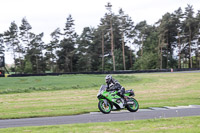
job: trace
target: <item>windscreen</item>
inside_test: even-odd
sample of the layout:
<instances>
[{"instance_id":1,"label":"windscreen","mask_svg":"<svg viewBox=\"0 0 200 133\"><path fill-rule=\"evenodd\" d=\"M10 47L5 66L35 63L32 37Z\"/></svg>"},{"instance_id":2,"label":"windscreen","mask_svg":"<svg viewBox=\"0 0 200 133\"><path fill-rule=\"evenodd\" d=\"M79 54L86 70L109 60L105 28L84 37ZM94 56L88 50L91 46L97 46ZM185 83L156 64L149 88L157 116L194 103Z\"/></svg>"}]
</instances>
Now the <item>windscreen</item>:
<instances>
[{"instance_id":1,"label":"windscreen","mask_svg":"<svg viewBox=\"0 0 200 133\"><path fill-rule=\"evenodd\" d=\"M102 85L100 88L99 92L100 90L100 92L105 90L106 89L106 85Z\"/></svg>"}]
</instances>

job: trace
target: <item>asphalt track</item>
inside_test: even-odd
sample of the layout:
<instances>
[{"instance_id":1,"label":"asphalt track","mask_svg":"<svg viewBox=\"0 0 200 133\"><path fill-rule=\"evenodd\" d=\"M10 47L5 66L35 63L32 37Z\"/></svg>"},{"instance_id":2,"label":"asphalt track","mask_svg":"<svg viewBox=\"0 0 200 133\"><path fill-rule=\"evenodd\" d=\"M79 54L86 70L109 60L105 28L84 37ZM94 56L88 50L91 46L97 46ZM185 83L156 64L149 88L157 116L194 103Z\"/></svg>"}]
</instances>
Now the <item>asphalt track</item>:
<instances>
[{"instance_id":1,"label":"asphalt track","mask_svg":"<svg viewBox=\"0 0 200 133\"><path fill-rule=\"evenodd\" d=\"M129 112L125 110L121 111L113 111L109 114L103 114L100 112L92 112L87 114L68 116L48 117L34 118L16 119L12 119L0 120L0 128L19 127L30 126L34 126L55 125L67 124L82 123L102 122L121 121L132 120L153 119L165 118L174 117L195 116L200 116L200 105L191 105L189 106L169 107L157 108L143 109L139 109L138 112Z\"/></svg>"},{"instance_id":2,"label":"asphalt track","mask_svg":"<svg viewBox=\"0 0 200 133\"><path fill-rule=\"evenodd\" d=\"M175 117L196 116L200 116L200 105L191 105L189 106L168 107L159 108L141 109L138 110L138 112L129 112L125 110L121 111L113 111L109 114L103 114L100 112L93 112L86 114L77 115L69 116L47 117L34 118L16 119L12 119L0 120L0 128L19 127L30 126L34 126L55 125L68 124L83 123L102 122L121 121L132 120L153 119L166 118ZM182 71L184 72L172 72L175 73L191 73L191 71ZM192 72L196 73L200 72L199 70L197 71L192 71Z\"/></svg>"}]
</instances>

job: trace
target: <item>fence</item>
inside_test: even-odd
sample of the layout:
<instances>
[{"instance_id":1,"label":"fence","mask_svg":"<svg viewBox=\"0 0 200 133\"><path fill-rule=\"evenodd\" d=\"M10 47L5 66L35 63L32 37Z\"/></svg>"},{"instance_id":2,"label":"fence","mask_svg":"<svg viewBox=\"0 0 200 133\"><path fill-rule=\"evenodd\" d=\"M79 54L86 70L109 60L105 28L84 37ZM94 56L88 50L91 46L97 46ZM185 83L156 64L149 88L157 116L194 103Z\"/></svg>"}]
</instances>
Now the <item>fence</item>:
<instances>
[{"instance_id":1,"label":"fence","mask_svg":"<svg viewBox=\"0 0 200 133\"><path fill-rule=\"evenodd\" d=\"M13 74L7 75L9 74L5 75L7 74L1 74L0 77L18 77L33 76L57 76L67 74L126 74L141 73L148 73L163 72L170 72L186 71L191 71L200 70L200 68L186 68L182 69L173 69L174 70L172 71L172 69L159 69L145 70L129 70L123 71L125 70L115 71L103 71L99 72L101 71L97 72L74 72L58 73L49 73L33 74Z\"/></svg>"}]
</instances>

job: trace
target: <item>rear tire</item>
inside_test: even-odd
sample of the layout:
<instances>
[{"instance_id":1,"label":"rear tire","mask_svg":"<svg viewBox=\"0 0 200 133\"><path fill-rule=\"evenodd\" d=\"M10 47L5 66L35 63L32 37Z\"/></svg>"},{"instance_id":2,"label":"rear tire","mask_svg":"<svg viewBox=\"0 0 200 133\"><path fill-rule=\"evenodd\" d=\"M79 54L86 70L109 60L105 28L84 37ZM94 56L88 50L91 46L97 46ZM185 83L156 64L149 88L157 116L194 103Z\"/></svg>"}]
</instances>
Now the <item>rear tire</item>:
<instances>
[{"instance_id":1,"label":"rear tire","mask_svg":"<svg viewBox=\"0 0 200 133\"><path fill-rule=\"evenodd\" d=\"M101 112L105 114L109 114L110 113L112 108L111 109L111 105L107 100L108 104L107 102L108 106L105 105L104 100L100 100L98 104L98 107Z\"/></svg>"},{"instance_id":2,"label":"rear tire","mask_svg":"<svg viewBox=\"0 0 200 133\"><path fill-rule=\"evenodd\" d=\"M136 112L139 108L139 104L137 100L133 98L131 98L128 100L135 103L133 105L129 105L125 106L127 107L127 111L128 110L131 112Z\"/></svg>"}]
</instances>

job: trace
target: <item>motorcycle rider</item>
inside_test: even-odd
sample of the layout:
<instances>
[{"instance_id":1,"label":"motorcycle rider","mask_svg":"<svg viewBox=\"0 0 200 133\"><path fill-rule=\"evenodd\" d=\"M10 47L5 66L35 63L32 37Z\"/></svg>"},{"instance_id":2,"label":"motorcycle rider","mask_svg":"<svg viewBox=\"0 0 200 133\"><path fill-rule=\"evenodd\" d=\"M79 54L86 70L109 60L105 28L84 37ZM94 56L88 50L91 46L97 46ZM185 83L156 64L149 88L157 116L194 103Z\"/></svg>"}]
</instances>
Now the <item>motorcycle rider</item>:
<instances>
[{"instance_id":1,"label":"motorcycle rider","mask_svg":"<svg viewBox=\"0 0 200 133\"><path fill-rule=\"evenodd\" d=\"M111 75L107 75L105 78L105 81L107 85L107 91L113 91L117 90L119 92L117 94L124 99L125 103L126 104L128 100L127 97L124 96L125 90L125 88L121 86L119 82L113 78L112 77Z\"/></svg>"}]
</instances>

